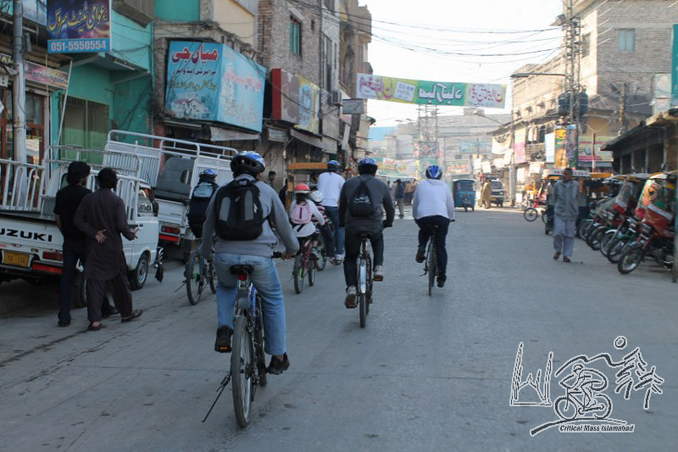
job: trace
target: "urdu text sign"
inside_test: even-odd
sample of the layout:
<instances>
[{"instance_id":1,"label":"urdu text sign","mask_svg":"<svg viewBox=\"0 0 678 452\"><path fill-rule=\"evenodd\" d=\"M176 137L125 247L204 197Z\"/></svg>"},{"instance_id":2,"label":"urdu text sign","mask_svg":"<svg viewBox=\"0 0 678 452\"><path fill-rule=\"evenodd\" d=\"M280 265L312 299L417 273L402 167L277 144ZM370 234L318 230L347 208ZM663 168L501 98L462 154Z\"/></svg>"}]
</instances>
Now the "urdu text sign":
<instances>
[{"instance_id":1,"label":"urdu text sign","mask_svg":"<svg viewBox=\"0 0 678 452\"><path fill-rule=\"evenodd\" d=\"M86 53L111 52L111 0L47 0L47 9L48 53Z\"/></svg>"}]
</instances>

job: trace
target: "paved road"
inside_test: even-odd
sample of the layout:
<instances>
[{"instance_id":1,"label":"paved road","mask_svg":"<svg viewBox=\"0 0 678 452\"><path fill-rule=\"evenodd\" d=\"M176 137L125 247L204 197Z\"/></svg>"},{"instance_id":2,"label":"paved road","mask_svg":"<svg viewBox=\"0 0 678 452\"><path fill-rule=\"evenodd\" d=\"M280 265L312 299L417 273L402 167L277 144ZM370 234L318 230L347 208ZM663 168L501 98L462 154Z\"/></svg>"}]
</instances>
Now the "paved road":
<instances>
[{"instance_id":1,"label":"paved road","mask_svg":"<svg viewBox=\"0 0 678 452\"><path fill-rule=\"evenodd\" d=\"M195 307L188 304L180 287L181 269L176 262L162 284L152 281L135 295L136 306L146 310L139 321L121 325L116 318L107 322L108 328L97 333L86 333L86 312L77 310L71 328L58 329L54 311L34 307L0 319L0 449L9 451L232 450L640 450L675 450L676 439L678 360L678 296L668 274L649 267L625 277L578 240L572 265L552 261L552 247L540 224L527 224L518 211L494 209L458 214L458 221L452 226L448 245L451 255L448 286L427 298L420 265L414 263L416 225L410 219L400 220L387 234L387 280L376 285L376 299L365 330L358 327L358 312L344 309L342 269L333 267L318 275L316 287L306 288L301 296L293 293L290 262L280 264L285 289L291 369L283 375L269 378L269 385L256 394L253 423L244 431L235 423L230 392L225 393L208 421L201 423L227 367L227 356L214 353L215 307L212 295ZM647 411L642 409L644 390L631 393L628 401L614 391L614 371L605 371L610 380L606 393L614 406L610 417L636 425L634 434L564 434L553 428L531 438L530 429L557 419L552 407L510 407L511 377L519 342L524 342L523 379L545 367L549 351L554 351L554 370L577 354L609 353L617 360L637 346L650 367L665 379ZM564 394L559 376L550 383L552 401ZM629 346L623 351L613 349L616 336L626 336ZM521 402L536 394L527 387L521 391ZM26 285L26 293L36 297L34 289ZM55 296L49 287L43 296Z\"/></svg>"}]
</instances>

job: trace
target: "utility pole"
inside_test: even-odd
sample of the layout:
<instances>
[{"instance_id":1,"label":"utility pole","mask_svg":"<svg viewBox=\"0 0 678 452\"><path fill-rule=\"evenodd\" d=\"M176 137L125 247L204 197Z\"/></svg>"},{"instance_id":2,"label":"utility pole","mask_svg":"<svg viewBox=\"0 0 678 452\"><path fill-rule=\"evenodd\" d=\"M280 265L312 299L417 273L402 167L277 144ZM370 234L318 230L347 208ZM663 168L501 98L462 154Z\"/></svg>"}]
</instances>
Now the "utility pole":
<instances>
[{"instance_id":1,"label":"utility pole","mask_svg":"<svg viewBox=\"0 0 678 452\"><path fill-rule=\"evenodd\" d=\"M620 126L618 135L620 136L627 132L627 127L626 117L627 101L627 82L623 82L621 89L620 110L619 122L620 120Z\"/></svg>"},{"instance_id":2,"label":"utility pole","mask_svg":"<svg viewBox=\"0 0 678 452\"><path fill-rule=\"evenodd\" d=\"M21 163L27 163L26 144L26 136L25 107L26 101L24 70L23 20L23 9L22 0L14 0L13 5L13 56L15 68L17 74L14 78L13 87L13 110L14 156L14 160Z\"/></svg>"},{"instance_id":3,"label":"utility pole","mask_svg":"<svg viewBox=\"0 0 678 452\"><path fill-rule=\"evenodd\" d=\"M574 15L574 0L566 0L566 34L565 38L567 78L570 98L569 124L575 126L574 135L574 158L570 161L571 166L576 168L578 164L578 159L580 131L580 124L581 120L580 115L581 110L580 105L581 87L580 83L581 63L581 23L580 18Z\"/></svg>"}]
</instances>

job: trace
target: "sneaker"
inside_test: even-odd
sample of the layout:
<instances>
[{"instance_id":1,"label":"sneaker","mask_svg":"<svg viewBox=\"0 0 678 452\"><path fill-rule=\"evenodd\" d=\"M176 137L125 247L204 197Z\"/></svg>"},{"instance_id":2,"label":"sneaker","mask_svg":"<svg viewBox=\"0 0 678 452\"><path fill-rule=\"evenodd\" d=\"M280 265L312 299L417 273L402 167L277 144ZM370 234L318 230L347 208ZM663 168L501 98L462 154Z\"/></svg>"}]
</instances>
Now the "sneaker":
<instances>
[{"instance_id":1,"label":"sneaker","mask_svg":"<svg viewBox=\"0 0 678 452\"><path fill-rule=\"evenodd\" d=\"M280 375L284 371L288 369L290 365L290 363L286 352L282 361L275 357L271 358L270 364L267 369L267 373L276 375Z\"/></svg>"},{"instance_id":2,"label":"sneaker","mask_svg":"<svg viewBox=\"0 0 678 452\"><path fill-rule=\"evenodd\" d=\"M425 259L425 247L420 247L422 246L418 247L417 253L415 259L417 263L423 263Z\"/></svg>"},{"instance_id":3,"label":"sneaker","mask_svg":"<svg viewBox=\"0 0 678 452\"><path fill-rule=\"evenodd\" d=\"M316 247L312 247L310 254L312 259L318 260L320 259L320 255L319 251Z\"/></svg>"},{"instance_id":4,"label":"sneaker","mask_svg":"<svg viewBox=\"0 0 678 452\"><path fill-rule=\"evenodd\" d=\"M218 328L216 336L215 347L215 351L222 353L227 353L231 352L231 338L233 331L231 327L227 326L223 326Z\"/></svg>"},{"instance_id":5,"label":"sneaker","mask_svg":"<svg viewBox=\"0 0 678 452\"><path fill-rule=\"evenodd\" d=\"M439 288L443 288L445 284L446 280L446 275L438 275L437 280L437 285Z\"/></svg>"},{"instance_id":6,"label":"sneaker","mask_svg":"<svg viewBox=\"0 0 678 452\"><path fill-rule=\"evenodd\" d=\"M349 286L346 292L345 304L346 308L351 309L357 308L356 307L356 302L357 290L355 286Z\"/></svg>"},{"instance_id":7,"label":"sneaker","mask_svg":"<svg viewBox=\"0 0 678 452\"><path fill-rule=\"evenodd\" d=\"M383 266L379 265L380 266L375 266L374 270L374 274L373 277L374 281L383 281L384 277L384 271Z\"/></svg>"}]
</instances>

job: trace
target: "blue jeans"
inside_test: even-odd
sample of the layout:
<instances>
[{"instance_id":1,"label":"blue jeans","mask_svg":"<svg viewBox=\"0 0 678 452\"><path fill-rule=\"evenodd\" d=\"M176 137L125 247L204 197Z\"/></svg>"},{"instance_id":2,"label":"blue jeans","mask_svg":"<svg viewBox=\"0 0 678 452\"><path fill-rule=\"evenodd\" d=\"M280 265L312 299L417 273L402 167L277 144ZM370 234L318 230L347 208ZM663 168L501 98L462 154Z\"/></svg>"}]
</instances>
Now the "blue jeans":
<instances>
[{"instance_id":1,"label":"blue jeans","mask_svg":"<svg viewBox=\"0 0 678 452\"><path fill-rule=\"evenodd\" d=\"M263 300L263 312L265 335L265 352L270 355L283 355L286 351L286 329L284 303L282 289L275 264L271 258L256 256L225 253L215 253L215 264L218 281L217 292L218 325L233 327L234 308L237 292L237 276L230 273L230 267L234 265L250 265L255 268L251 275L251 281Z\"/></svg>"},{"instance_id":2,"label":"blue jeans","mask_svg":"<svg viewBox=\"0 0 678 452\"><path fill-rule=\"evenodd\" d=\"M338 207L332 207L324 206L326 214L335 227L334 231L335 237L334 244L336 248L328 246L327 250L327 254L329 258L335 257L336 254L344 255L344 238L345 240L344 230L345 228L339 226L339 220Z\"/></svg>"}]
</instances>

